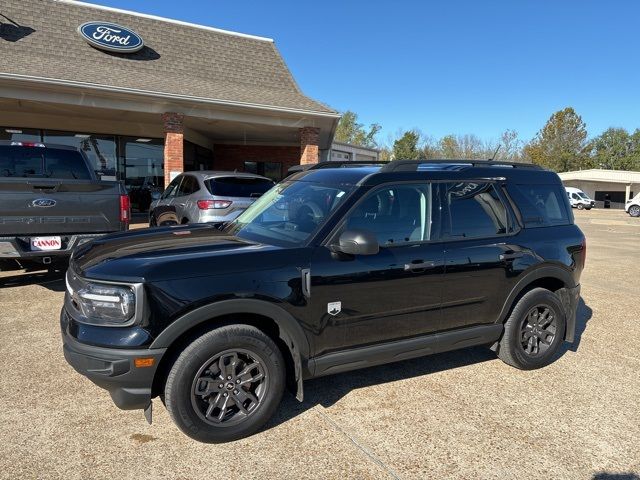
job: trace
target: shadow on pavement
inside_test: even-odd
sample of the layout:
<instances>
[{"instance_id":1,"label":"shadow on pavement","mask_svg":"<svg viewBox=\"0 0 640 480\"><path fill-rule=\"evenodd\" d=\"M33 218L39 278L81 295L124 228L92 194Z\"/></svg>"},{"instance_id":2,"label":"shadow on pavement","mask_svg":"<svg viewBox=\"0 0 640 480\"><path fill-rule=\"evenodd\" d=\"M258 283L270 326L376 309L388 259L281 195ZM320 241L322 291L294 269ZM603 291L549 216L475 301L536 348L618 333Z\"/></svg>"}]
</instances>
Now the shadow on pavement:
<instances>
[{"instance_id":1,"label":"shadow on pavement","mask_svg":"<svg viewBox=\"0 0 640 480\"><path fill-rule=\"evenodd\" d=\"M483 347L475 347L466 349L433 355L334 375L305 381L304 394L305 398L303 402L299 402L291 395L286 394L276 414L266 427L266 429L272 428L297 416L319 404L325 407L329 407L353 390L426 375L496 359L496 355L487 348Z\"/></svg>"},{"instance_id":2,"label":"shadow on pavement","mask_svg":"<svg viewBox=\"0 0 640 480\"><path fill-rule=\"evenodd\" d=\"M66 288L64 278L65 270L45 271L38 271L26 272L22 271L13 275L4 276L0 277L0 289L18 287L32 285L39 285L55 292L64 292Z\"/></svg>"},{"instance_id":3,"label":"shadow on pavement","mask_svg":"<svg viewBox=\"0 0 640 480\"><path fill-rule=\"evenodd\" d=\"M592 480L640 480L640 476L637 474L632 472L626 473L619 473L597 472L592 478Z\"/></svg>"}]
</instances>

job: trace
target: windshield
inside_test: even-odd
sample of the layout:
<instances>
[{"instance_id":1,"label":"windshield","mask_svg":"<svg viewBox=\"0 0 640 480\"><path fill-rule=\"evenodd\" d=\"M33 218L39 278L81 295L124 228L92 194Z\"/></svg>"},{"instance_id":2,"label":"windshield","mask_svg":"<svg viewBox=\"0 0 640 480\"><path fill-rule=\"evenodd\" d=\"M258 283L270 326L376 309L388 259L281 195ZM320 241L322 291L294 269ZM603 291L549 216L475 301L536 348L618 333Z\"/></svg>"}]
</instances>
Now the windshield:
<instances>
[{"instance_id":1,"label":"windshield","mask_svg":"<svg viewBox=\"0 0 640 480\"><path fill-rule=\"evenodd\" d=\"M579 191L581 192L577 192L578 196L582 198L582 199L589 200L591 199L585 194L586 193Z\"/></svg>"},{"instance_id":2,"label":"windshield","mask_svg":"<svg viewBox=\"0 0 640 480\"><path fill-rule=\"evenodd\" d=\"M254 241L281 246L301 246L310 238L312 233L324 222L330 212L334 210L347 196L354 187L342 185L338 186L299 181L295 182L283 182L275 186L256 201L225 229L227 233Z\"/></svg>"}]
</instances>

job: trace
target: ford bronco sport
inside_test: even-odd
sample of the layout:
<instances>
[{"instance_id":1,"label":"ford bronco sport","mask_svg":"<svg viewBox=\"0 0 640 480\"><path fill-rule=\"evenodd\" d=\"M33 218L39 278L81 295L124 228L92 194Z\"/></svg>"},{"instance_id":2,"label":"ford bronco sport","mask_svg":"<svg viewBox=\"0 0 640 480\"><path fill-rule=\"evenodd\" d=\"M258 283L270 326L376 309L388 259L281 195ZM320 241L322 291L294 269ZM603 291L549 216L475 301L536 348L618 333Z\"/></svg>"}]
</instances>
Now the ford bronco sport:
<instances>
[{"instance_id":1,"label":"ford bronco sport","mask_svg":"<svg viewBox=\"0 0 640 480\"><path fill-rule=\"evenodd\" d=\"M580 275L585 262L586 240L574 222L567 196L557 174L529 165L473 161L396 161L383 165L359 165L351 168L325 163L295 174L271 189L230 223L161 227L111 235L78 247L71 258L61 324L65 358L76 370L109 391L115 404L122 409L143 409L150 422L152 398L159 396L180 429L192 438L209 443L234 440L254 433L274 414L287 384L302 401L304 379L477 345L487 345L505 362L519 369L538 369L555 360L562 343L574 339Z\"/></svg>"}]
</instances>

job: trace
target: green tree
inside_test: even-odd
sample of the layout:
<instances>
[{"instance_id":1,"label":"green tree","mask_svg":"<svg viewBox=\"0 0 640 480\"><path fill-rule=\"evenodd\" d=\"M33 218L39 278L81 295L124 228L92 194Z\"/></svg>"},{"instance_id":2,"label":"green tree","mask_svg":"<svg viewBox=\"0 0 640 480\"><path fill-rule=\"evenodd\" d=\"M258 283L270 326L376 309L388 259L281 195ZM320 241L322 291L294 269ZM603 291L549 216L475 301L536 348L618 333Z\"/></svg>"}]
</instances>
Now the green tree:
<instances>
[{"instance_id":1,"label":"green tree","mask_svg":"<svg viewBox=\"0 0 640 480\"><path fill-rule=\"evenodd\" d=\"M527 158L535 163L559 172L578 169L590 166L590 159L588 155L587 135L586 124L573 108L569 107L554 113L532 141L524 149L524 153Z\"/></svg>"},{"instance_id":2,"label":"green tree","mask_svg":"<svg viewBox=\"0 0 640 480\"><path fill-rule=\"evenodd\" d=\"M640 157L640 131L636 130L633 134L622 128L609 128L600 135L591 141L591 150L594 165L600 168L611 169L632 170L638 168Z\"/></svg>"},{"instance_id":3,"label":"green tree","mask_svg":"<svg viewBox=\"0 0 640 480\"><path fill-rule=\"evenodd\" d=\"M358 122L358 115L351 111L345 111L338 124L334 138L336 141L373 148L377 146L376 136L381 129L380 125L375 123L370 125L368 131L363 124Z\"/></svg>"},{"instance_id":4,"label":"green tree","mask_svg":"<svg viewBox=\"0 0 640 480\"><path fill-rule=\"evenodd\" d=\"M418 144L420 139L420 134L415 130L408 130L401 137L394 141L392 152L393 159L398 160L416 160L420 158L421 154Z\"/></svg>"},{"instance_id":5,"label":"green tree","mask_svg":"<svg viewBox=\"0 0 640 480\"><path fill-rule=\"evenodd\" d=\"M460 146L457 139L455 135L446 135L440 139L439 143L440 153L442 159L460 159Z\"/></svg>"}]
</instances>

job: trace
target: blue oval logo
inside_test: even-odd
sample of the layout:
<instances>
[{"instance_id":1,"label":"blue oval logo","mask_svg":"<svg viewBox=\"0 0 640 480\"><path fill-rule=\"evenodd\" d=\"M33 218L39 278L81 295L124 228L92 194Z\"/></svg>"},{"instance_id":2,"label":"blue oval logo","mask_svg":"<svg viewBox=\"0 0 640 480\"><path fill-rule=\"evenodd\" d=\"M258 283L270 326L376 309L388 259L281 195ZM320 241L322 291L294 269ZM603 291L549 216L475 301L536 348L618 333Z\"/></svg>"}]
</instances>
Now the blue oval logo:
<instances>
[{"instance_id":1,"label":"blue oval logo","mask_svg":"<svg viewBox=\"0 0 640 480\"><path fill-rule=\"evenodd\" d=\"M56 200L44 198L39 198L41 199L36 199L31 202L32 207L52 207L56 205Z\"/></svg>"},{"instance_id":2,"label":"blue oval logo","mask_svg":"<svg viewBox=\"0 0 640 480\"><path fill-rule=\"evenodd\" d=\"M100 49L113 52L132 53L140 50L144 45L143 39L134 31L116 24L104 22L88 22L78 26L78 33L91 45Z\"/></svg>"}]
</instances>

